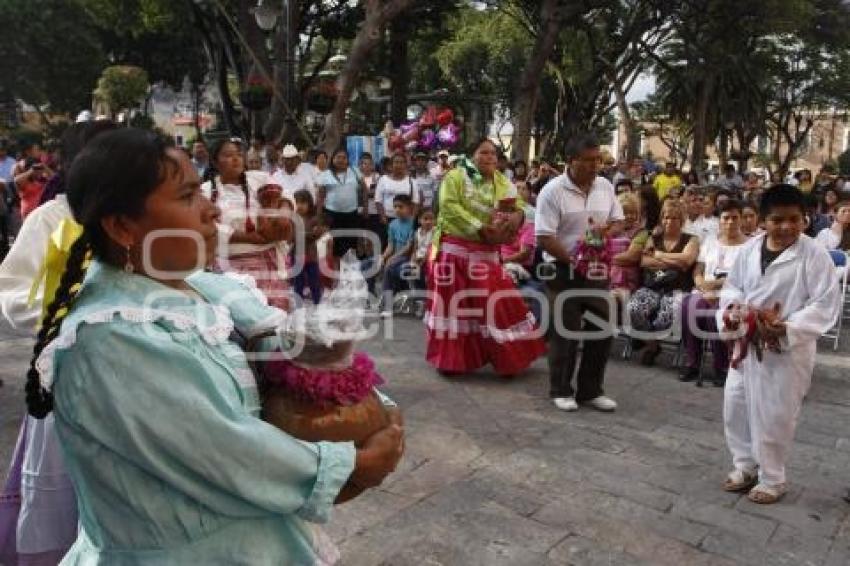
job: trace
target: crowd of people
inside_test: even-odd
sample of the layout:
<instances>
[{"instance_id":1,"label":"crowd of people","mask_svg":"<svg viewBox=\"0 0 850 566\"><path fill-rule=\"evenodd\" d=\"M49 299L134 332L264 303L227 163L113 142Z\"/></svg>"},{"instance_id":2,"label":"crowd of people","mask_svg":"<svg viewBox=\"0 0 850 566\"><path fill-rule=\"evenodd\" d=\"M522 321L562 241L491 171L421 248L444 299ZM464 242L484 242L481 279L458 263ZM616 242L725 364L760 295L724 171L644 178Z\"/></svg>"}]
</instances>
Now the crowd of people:
<instances>
[{"instance_id":1,"label":"crowd of people","mask_svg":"<svg viewBox=\"0 0 850 566\"><path fill-rule=\"evenodd\" d=\"M594 136L577 134L564 149L564 164L510 162L491 139L480 139L461 154L396 153L376 163L368 153L352 163L346 150L304 152L293 146L230 138L179 148L143 131L99 121L73 125L56 153L24 147L19 159L0 158L4 195L17 194L23 223L0 269L0 312L13 329L36 338L26 386L28 413L3 501L16 503L12 552L33 563L55 563L66 554L78 563L145 562L330 563L333 554L314 522L323 522L344 486L374 487L395 468L404 446L400 422L375 434L363 444L297 441L259 420L258 392L244 353L232 339L295 310L305 301L320 304L342 260L356 260L375 296L372 308L383 317L392 317L396 295L423 296L427 363L452 380L489 364L504 379L518 374L546 354L553 406L570 413L583 405L608 413L618 406L603 390L606 365L617 327L641 342L640 363L654 365L660 350L658 340L678 328L686 354L679 374L682 382L697 379L705 351L712 350L714 384L725 387L724 423L734 466L723 489L747 492L756 503L774 503L786 492L785 462L814 365L815 342L835 321L839 307L836 268L850 248L850 205L840 179L827 176L773 184L728 168L716 179L679 171L673 162L652 171L640 160L607 163ZM791 352L766 351L758 358L728 351L732 321L744 320L746 308L765 318L759 335Z\"/></svg>"}]
</instances>

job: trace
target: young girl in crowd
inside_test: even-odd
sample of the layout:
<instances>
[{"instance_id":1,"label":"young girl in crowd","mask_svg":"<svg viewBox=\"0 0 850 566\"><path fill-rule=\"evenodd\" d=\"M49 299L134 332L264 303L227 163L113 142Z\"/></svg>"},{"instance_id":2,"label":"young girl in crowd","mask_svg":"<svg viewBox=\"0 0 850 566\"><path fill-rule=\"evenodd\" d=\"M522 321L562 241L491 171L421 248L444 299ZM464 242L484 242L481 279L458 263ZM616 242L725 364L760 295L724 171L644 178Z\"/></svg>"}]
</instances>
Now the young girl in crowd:
<instances>
[{"instance_id":1,"label":"young girl in crowd","mask_svg":"<svg viewBox=\"0 0 850 566\"><path fill-rule=\"evenodd\" d=\"M219 223L221 249L216 261L218 269L224 272L236 272L252 276L271 304L280 308L287 308L288 302L285 272L277 246L282 238L269 238L258 230L262 207L258 199L259 188L270 183L268 174L261 171L247 171L240 139L227 139L213 146L210 165L206 172L206 180L201 187L204 195L220 208L222 213Z\"/></svg>"},{"instance_id":2,"label":"young girl in crowd","mask_svg":"<svg viewBox=\"0 0 850 566\"><path fill-rule=\"evenodd\" d=\"M309 288L313 303L317 304L321 301L322 290L318 260L317 240L323 233L323 228L318 217L311 193L306 190L300 190L295 193L296 212L302 221L304 238L303 243L296 237L292 254L292 265L296 274L293 280L293 286L296 296L302 299L305 286Z\"/></svg>"},{"instance_id":3,"label":"young girl in crowd","mask_svg":"<svg viewBox=\"0 0 850 566\"><path fill-rule=\"evenodd\" d=\"M83 231L71 246L60 284L46 311L27 376L26 398L29 414L40 419L55 413L56 428L81 510L77 540L62 561L68 564L323 564L331 557L309 521L324 522L343 485L375 486L395 467L402 450L401 429L393 424L374 435L358 450L352 443L302 442L259 419L259 394L243 351L229 339L235 329L245 334L260 324L283 323L287 314L260 302L248 287L228 277L195 270L214 261L219 211L201 192L199 179L187 156L175 149L169 149L150 132L126 128L100 136L79 155L69 174L68 201ZM166 233L196 232L203 246L181 234Z\"/></svg>"}]
</instances>

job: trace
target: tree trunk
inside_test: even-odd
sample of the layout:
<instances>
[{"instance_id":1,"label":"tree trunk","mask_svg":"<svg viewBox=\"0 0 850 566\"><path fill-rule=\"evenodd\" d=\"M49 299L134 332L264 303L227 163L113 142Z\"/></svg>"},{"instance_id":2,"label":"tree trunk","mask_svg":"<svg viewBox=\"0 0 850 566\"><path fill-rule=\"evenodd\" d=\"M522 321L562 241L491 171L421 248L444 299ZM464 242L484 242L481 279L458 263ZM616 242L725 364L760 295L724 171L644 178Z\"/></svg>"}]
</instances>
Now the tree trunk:
<instances>
[{"instance_id":1,"label":"tree trunk","mask_svg":"<svg viewBox=\"0 0 850 566\"><path fill-rule=\"evenodd\" d=\"M721 128L720 137L720 145L718 153L720 172L724 171L727 163L728 163L729 151L729 137L728 132L725 128Z\"/></svg>"},{"instance_id":2,"label":"tree trunk","mask_svg":"<svg viewBox=\"0 0 850 566\"><path fill-rule=\"evenodd\" d=\"M390 24L389 59L389 72L391 76L392 87L391 94L391 119L397 128L406 120L407 112L407 101L410 79L410 70L408 58L408 38L409 28L403 20L399 19Z\"/></svg>"},{"instance_id":3,"label":"tree trunk","mask_svg":"<svg viewBox=\"0 0 850 566\"><path fill-rule=\"evenodd\" d=\"M695 107L695 112L693 132L693 149L691 157L691 169L699 173L703 172L704 164L705 148L707 144L707 117L713 82L710 77L707 77L701 88L698 91Z\"/></svg>"},{"instance_id":4,"label":"tree trunk","mask_svg":"<svg viewBox=\"0 0 850 566\"><path fill-rule=\"evenodd\" d=\"M346 65L339 77L338 95L331 112L327 117L322 136L322 146L329 153L336 149L341 142L346 111L350 104L351 95L359 81L360 75L367 64L369 55L380 42L386 25L413 4L413 0L389 0L385 2L378 0L366 0L366 16L353 42Z\"/></svg>"},{"instance_id":5,"label":"tree trunk","mask_svg":"<svg viewBox=\"0 0 850 566\"><path fill-rule=\"evenodd\" d=\"M555 0L544 0L541 9L541 16L542 28L537 37L533 51L518 81L513 112L514 116L513 149L512 156L513 160L522 160L527 161L531 135L540 89L540 82L545 66L553 51L557 37L560 31L560 19L558 9L559 2Z\"/></svg>"},{"instance_id":6,"label":"tree trunk","mask_svg":"<svg viewBox=\"0 0 850 566\"><path fill-rule=\"evenodd\" d=\"M632 136L636 130L635 123L631 115L627 100L626 95L621 84L614 81L614 92L622 126L623 139L620 142L620 147L614 149L617 153L616 158L630 161L635 157L637 152L632 141Z\"/></svg>"}]
</instances>

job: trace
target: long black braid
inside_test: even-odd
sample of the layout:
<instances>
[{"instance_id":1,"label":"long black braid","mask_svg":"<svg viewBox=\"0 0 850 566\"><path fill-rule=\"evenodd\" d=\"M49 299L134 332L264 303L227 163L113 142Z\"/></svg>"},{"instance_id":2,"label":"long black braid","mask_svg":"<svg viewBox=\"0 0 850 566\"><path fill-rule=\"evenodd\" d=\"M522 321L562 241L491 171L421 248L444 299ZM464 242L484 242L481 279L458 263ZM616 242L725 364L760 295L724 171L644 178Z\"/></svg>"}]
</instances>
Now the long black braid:
<instances>
[{"instance_id":1,"label":"long black braid","mask_svg":"<svg viewBox=\"0 0 850 566\"><path fill-rule=\"evenodd\" d=\"M168 147L164 140L153 133L132 128L122 128L97 135L81 152L68 171L67 195L75 220L83 226L83 233L70 249L68 261L55 296L46 309L44 319L38 333L25 385L26 399L29 414L36 418L45 418L53 408L53 394L42 387L36 364L45 349L58 335L64 320L82 287L82 282L92 257L114 265L120 265L121 247L108 236L101 221L110 216L117 217L138 218L145 213L145 203L148 197L167 176L176 174L180 167L178 161L167 154Z\"/></svg>"},{"instance_id":2,"label":"long black braid","mask_svg":"<svg viewBox=\"0 0 850 566\"><path fill-rule=\"evenodd\" d=\"M42 325L38 333L26 379L26 402L29 414L38 419L45 418L53 408L53 394L41 385L39 372L36 368L36 362L44 350L58 334L62 323L80 289L89 261L90 244L85 233L71 247L67 265L54 298L47 308Z\"/></svg>"}]
</instances>

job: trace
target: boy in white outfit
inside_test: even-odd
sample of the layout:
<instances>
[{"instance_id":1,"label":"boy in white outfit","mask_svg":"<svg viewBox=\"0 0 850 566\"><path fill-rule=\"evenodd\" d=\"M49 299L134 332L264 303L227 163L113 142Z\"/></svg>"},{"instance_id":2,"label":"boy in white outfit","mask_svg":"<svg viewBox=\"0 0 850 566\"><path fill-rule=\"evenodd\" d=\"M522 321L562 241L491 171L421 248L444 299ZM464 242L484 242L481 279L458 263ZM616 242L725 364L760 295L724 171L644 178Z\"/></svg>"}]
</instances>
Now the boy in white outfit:
<instances>
[{"instance_id":1,"label":"boy in white outfit","mask_svg":"<svg viewBox=\"0 0 850 566\"><path fill-rule=\"evenodd\" d=\"M730 369L725 387L724 418L726 441L733 458L734 469L727 478L723 488L729 491L749 491L749 499L756 503L768 504L778 501L786 491L785 465L793 440L802 402L810 386L815 360L817 339L833 326L839 311L839 286L831 258L822 246L802 233L805 227L805 201L802 193L791 185L776 185L764 193L760 206L760 215L764 223L765 233L753 238L743 246L721 292L720 307L717 314L718 328L724 328L723 313L731 306L740 305L767 311L778 304L781 309L779 320L762 328L766 337L780 340L781 353L765 350L760 362L752 347L737 369Z\"/></svg>"}]
</instances>

